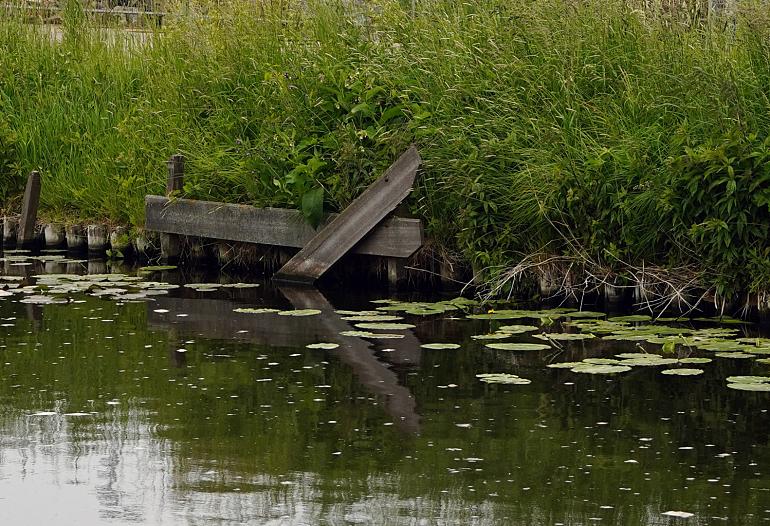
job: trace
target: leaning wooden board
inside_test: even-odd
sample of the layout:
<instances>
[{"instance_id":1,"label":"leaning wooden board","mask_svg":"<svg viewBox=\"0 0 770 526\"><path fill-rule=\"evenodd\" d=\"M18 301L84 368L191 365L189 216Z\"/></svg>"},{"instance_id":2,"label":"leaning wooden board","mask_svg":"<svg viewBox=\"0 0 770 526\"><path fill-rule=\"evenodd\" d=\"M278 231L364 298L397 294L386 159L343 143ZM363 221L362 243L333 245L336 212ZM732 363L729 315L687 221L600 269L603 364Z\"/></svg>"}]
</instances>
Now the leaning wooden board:
<instances>
[{"instance_id":1,"label":"leaning wooden board","mask_svg":"<svg viewBox=\"0 0 770 526\"><path fill-rule=\"evenodd\" d=\"M357 244L406 198L411 191L421 159L414 145L406 152L376 181L371 185L341 213L317 233L312 240L280 269L273 278L279 281L285 281L301 283L312 283L322 275L337 261Z\"/></svg>"}]
</instances>

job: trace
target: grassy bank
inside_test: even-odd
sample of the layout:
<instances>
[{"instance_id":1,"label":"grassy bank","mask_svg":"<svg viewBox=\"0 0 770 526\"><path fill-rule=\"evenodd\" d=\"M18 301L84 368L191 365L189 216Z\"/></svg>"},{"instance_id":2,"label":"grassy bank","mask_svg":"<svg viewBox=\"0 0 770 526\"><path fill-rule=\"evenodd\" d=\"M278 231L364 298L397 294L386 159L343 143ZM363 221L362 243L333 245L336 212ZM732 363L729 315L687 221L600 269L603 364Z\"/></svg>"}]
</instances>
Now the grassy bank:
<instances>
[{"instance_id":1,"label":"grassy bank","mask_svg":"<svg viewBox=\"0 0 770 526\"><path fill-rule=\"evenodd\" d=\"M416 16L398 2L379 0L354 13L328 1L301 11L276 2L256 7L252 2L174 20L139 44L101 37L74 13L65 17L64 42L56 44L35 28L14 22L0 23L0 191L4 199L17 194L27 171L39 168L44 175L43 206L51 217L103 218L141 226L143 195L164 191L164 159L178 150L187 156L185 194L196 198L299 207L323 190L325 210L339 210L413 141L426 161L412 206L426 221L436 246L496 275L532 254L565 256L609 271L644 264L686 268L719 293L765 290L770 282L770 19L765 8L744 3L732 19L695 20L688 11L640 11L616 1L590 2L481 0L466 4L450 1L419 2Z\"/></svg>"}]
</instances>

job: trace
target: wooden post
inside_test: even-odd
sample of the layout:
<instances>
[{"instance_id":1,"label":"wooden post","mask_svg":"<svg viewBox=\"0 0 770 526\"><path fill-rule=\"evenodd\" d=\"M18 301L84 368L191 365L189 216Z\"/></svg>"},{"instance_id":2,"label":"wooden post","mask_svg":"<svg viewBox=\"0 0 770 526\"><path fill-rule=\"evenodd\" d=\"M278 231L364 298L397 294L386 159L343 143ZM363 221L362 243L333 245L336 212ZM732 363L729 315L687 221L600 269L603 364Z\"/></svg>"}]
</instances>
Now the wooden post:
<instances>
[{"instance_id":1,"label":"wooden post","mask_svg":"<svg viewBox=\"0 0 770 526\"><path fill-rule=\"evenodd\" d=\"M41 185L40 175L38 171L34 171L29 174L25 191L21 217L20 220L17 238L17 246L21 247L30 245L35 239L35 226L39 204Z\"/></svg>"},{"instance_id":2,"label":"wooden post","mask_svg":"<svg viewBox=\"0 0 770 526\"><path fill-rule=\"evenodd\" d=\"M168 171L167 187L166 192L168 196L174 192L180 192L183 190L184 178L184 157L180 154L175 154L167 161Z\"/></svg>"},{"instance_id":3,"label":"wooden post","mask_svg":"<svg viewBox=\"0 0 770 526\"><path fill-rule=\"evenodd\" d=\"M166 193L169 198L175 195L182 192L184 184L184 157L180 154L175 154L167 161L168 175ZM161 259L165 262L175 262L178 258L181 252L182 247L181 236L167 233L160 233Z\"/></svg>"}]
</instances>

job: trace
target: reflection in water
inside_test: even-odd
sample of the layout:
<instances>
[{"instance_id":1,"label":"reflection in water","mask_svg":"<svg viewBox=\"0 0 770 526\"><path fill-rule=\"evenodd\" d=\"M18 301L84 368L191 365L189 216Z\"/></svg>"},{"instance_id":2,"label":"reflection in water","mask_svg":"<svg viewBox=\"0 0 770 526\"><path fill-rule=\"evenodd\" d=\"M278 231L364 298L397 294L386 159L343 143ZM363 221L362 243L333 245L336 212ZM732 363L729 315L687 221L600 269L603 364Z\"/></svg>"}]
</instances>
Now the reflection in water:
<instances>
[{"instance_id":1,"label":"reflection in water","mask_svg":"<svg viewBox=\"0 0 770 526\"><path fill-rule=\"evenodd\" d=\"M417 327L402 339L381 341L339 336L351 327L333 308L370 309L372 304L356 298L327 299L315 290L273 289L266 285L255 291L234 289L198 293L185 288L137 302L106 300L78 294L66 305L25 305L3 298L0 303L0 516L2 524L419 524L675 524L661 512L680 509L696 514L689 524L766 524L770 518L770 461L768 396L725 390L724 378L732 374L760 374L759 366L738 360L714 361L702 377L666 378L647 367L620 377L582 375L544 368L544 354L489 350L469 336L489 332L491 321L450 320L443 316L409 318ZM566 341L558 360L635 350L634 342ZM318 308L323 314L306 318L233 313L239 307ZM479 372L510 372L533 380L526 386L484 385L474 377ZM457 350L421 350L419 342L461 342ZM330 351L305 349L305 344L336 341L342 346Z\"/></svg>"}]
</instances>

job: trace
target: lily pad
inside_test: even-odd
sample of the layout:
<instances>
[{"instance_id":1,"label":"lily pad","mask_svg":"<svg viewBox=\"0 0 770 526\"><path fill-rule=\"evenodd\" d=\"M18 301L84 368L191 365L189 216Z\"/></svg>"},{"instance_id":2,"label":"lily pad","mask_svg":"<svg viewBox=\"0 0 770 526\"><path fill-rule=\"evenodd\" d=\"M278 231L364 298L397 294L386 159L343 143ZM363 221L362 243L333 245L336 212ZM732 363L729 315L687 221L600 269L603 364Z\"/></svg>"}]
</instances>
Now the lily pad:
<instances>
[{"instance_id":1,"label":"lily pad","mask_svg":"<svg viewBox=\"0 0 770 526\"><path fill-rule=\"evenodd\" d=\"M550 345L531 343L518 343L490 343L485 345L485 347L496 350L515 351L537 351L551 349Z\"/></svg>"},{"instance_id":2,"label":"lily pad","mask_svg":"<svg viewBox=\"0 0 770 526\"><path fill-rule=\"evenodd\" d=\"M607 315L601 312L587 311L576 311L565 314L567 316L574 319L581 318L603 318Z\"/></svg>"},{"instance_id":3,"label":"lily pad","mask_svg":"<svg viewBox=\"0 0 770 526\"><path fill-rule=\"evenodd\" d=\"M374 330L403 330L413 328L415 327L415 325L404 323L359 323L354 326L361 329Z\"/></svg>"},{"instance_id":4,"label":"lily pad","mask_svg":"<svg viewBox=\"0 0 770 526\"><path fill-rule=\"evenodd\" d=\"M257 314L276 313L280 310L271 308L238 308L232 311L240 313Z\"/></svg>"},{"instance_id":5,"label":"lily pad","mask_svg":"<svg viewBox=\"0 0 770 526\"><path fill-rule=\"evenodd\" d=\"M583 363L572 368L571 371L576 373L595 374L615 374L630 371L632 368L624 365L609 365L597 364Z\"/></svg>"},{"instance_id":6,"label":"lily pad","mask_svg":"<svg viewBox=\"0 0 770 526\"><path fill-rule=\"evenodd\" d=\"M438 350L449 349L456 349L460 348L460 345L455 343L427 343L420 345L420 347L426 349Z\"/></svg>"},{"instance_id":7,"label":"lily pad","mask_svg":"<svg viewBox=\"0 0 770 526\"><path fill-rule=\"evenodd\" d=\"M571 341L591 339L597 337L593 334L589 333L544 333L537 335L532 335L536 338L547 341L549 340L564 341Z\"/></svg>"},{"instance_id":8,"label":"lily pad","mask_svg":"<svg viewBox=\"0 0 770 526\"><path fill-rule=\"evenodd\" d=\"M509 333L497 332L499 333L495 333L476 335L472 335L471 338L477 340L499 340L511 338L515 334Z\"/></svg>"},{"instance_id":9,"label":"lily pad","mask_svg":"<svg viewBox=\"0 0 770 526\"><path fill-rule=\"evenodd\" d=\"M770 376L731 376L726 379L728 383L742 383L765 384L770 384Z\"/></svg>"},{"instance_id":10,"label":"lily pad","mask_svg":"<svg viewBox=\"0 0 770 526\"><path fill-rule=\"evenodd\" d=\"M277 312L277 315L282 316L303 317L307 316L311 316L321 314L322 311L317 309L296 309L294 310L289 310Z\"/></svg>"},{"instance_id":11,"label":"lily pad","mask_svg":"<svg viewBox=\"0 0 770 526\"><path fill-rule=\"evenodd\" d=\"M677 376L693 376L703 374L704 371L700 369L690 368L678 368L674 369L670 369L661 371L661 374Z\"/></svg>"},{"instance_id":12,"label":"lily pad","mask_svg":"<svg viewBox=\"0 0 770 526\"><path fill-rule=\"evenodd\" d=\"M693 357L689 357L687 358L683 358L679 359L679 363L684 364L704 364L712 362L713 360L709 358Z\"/></svg>"},{"instance_id":13,"label":"lily pad","mask_svg":"<svg viewBox=\"0 0 770 526\"><path fill-rule=\"evenodd\" d=\"M609 358L587 358L580 363L585 363L599 365L616 365L621 363L620 360Z\"/></svg>"},{"instance_id":14,"label":"lily pad","mask_svg":"<svg viewBox=\"0 0 770 526\"><path fill-rule=\"evenodd\" d=\"M628 315L624 316L620 316L608 318L608 321L613 322L631 322L629 323L650 321L652 320L651 316L647 315Z\"/></svg>"},{"instance_id":15,"label":"lily pad","mask_svg":"<svg viewBox=\"0 0 770 526\"><path fill-rule=\"evenodd\" d=\"M585 362L558 362L556 363L549 364L545 367L551 368L564 369L572 369L572 368L583 364Z\"/></svg>"},{"instance_id":16,"label":"lily pad","mask_svg":"<svg viewBox=\"0 0 770 526\"><path fill-rule=\"evenodd\" d=\"M339 344L335 343L328 343L320 342L322 343L317 343L306 345L306 348L311 349L317 349L330 350L335 349L339 347Z\"/></svg>"},{"instance_id":17,"label":"lily pad","mask_svg":"<svg viewBox=\"0 0 770 526\"><path fill-rule=\"evenodd\" d=\"M256 288L260 286L260 284L254 283L234 283L230 284L225 284L221 287L228 288L241 289Z\"/></svg>"},{"instance_id":18,"label":"lily pad","mask_svg":"<svg viewBox=\"0 0 770 526\"><path fill-rule=\"evenodd\" d=\"M355 315L345 316L341 318L346 321L363 322L389 322L403 320L403 317L394 315L387 315L378 314L374 315Z\"/></svg>"},{"instance_id":19,"label":"lily pad","mask_svg":"<svg viewBox=\"0 0 770 526\"><path fill-rule=\"evenodd\" d=\"M739 352L719 352L714 354L717 357L723 358L738 359L743 359L752 358L755 356L747 353Z\"/></svg>"},{"instance_id":20,"label":"lily pad","mask_svg":"<svg viewBox=\"0 0 770 526\"><path fill-rule=\"evenodd\" d=\"M519 377L520 376L504 373L485 373L475 375L483 382L501 384L524 385L530 384L531 380Z\"/></svg>"},{"instance_id":21,"label":"lily pad","mask_svg":"<svg viewBox=\"0 0 770 526\"><path fill-rule=\"evenodd\" d=\"M405 336L402 334L374 333L367 331L360 331L350 330L340 332L341 335L346 336L357 337L371 339L399 339Z\"/></svg>"},{"instance_id":22,"label":"lily pad","mask_svg":"<svg viewBox=\"0 0 770 526\"><path fill-rule=\"evenodd\" d=\"M497 331L512 334L518 334L522 333L536 331L540 329L536 326L530 325L505 325L499 327Z\"/></svg>"},{"instance_id":23,"label":"lily pad","mask_svg":"<svg viewBox=\"0 0 770 526\"><path fill-rule=\"evenodd\" d=\"M620 362L622 365L633 366L651 366L672 365L678 363L678 359L671 358L655 357L656 355L652 355L648 357L625 359Z\"/></svg>"},{"instance_id":24,"label":"lily pad","mask_svg":"<svg viewBox=\"0 0 770 526\"><path fill-rule=\"evenodd\" d=\"M760 384L752 383L730 383L726 386L731 389L747 391L764 392L770 392L770 384L764 383Z\"/></svg>"},{"instance_id":25,"label":"lily pad","mask_svg":"<svg viewBox=\"0 0 770 526\"><path fill-rule=\"evenodd\" d=\"M161 265L157 266L148 266L142 267L137 270L140 272L145 272L166 271L175 270L179 267L171 265Z\"/></svg>"}]
</instances>

